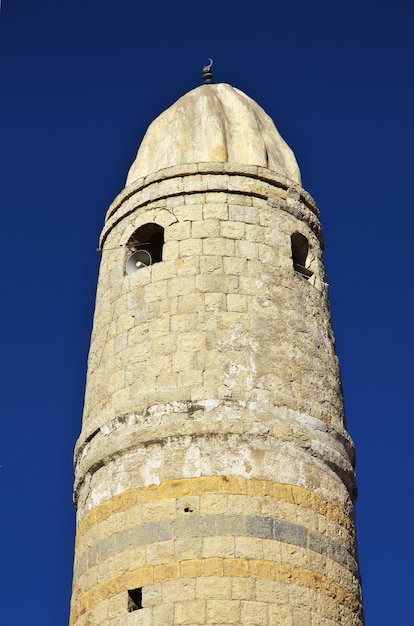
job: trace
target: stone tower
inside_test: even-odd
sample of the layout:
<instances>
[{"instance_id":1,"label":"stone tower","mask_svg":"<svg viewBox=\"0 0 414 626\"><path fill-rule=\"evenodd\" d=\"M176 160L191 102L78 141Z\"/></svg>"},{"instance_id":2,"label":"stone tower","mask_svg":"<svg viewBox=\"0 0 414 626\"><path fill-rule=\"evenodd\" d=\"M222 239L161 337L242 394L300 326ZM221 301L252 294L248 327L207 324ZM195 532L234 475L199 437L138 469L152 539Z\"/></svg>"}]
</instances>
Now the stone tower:
<instances>
[{"instance_id":1,"label":"stone tower","mask_svg":"<svg viewBox=\"0 0 414 626\"><path fill-rule=\"evenodd\" d=\"M295 158L264 111L242 92L226 84L205 84L182 97L150 125L129 173L126 186L109 209L100 242L102 254L88 372L83 426L75 452L77 531L71 626L170 626L181 625L362 626L363 615L354 523L355 482L353 445L346 430L338 360L335 351L323 258L323 238L316 204L302 186Z\"/></svg>"}]
</instances>

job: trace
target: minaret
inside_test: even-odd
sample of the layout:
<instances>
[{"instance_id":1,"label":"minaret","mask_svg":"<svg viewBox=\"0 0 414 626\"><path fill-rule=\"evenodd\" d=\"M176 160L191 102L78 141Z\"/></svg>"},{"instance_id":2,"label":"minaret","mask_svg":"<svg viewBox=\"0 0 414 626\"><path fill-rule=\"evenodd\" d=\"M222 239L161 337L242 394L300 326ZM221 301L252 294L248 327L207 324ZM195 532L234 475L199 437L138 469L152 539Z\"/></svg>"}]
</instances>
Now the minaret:
<instances>
[{"instance_id":1,"label":"minaret","mask_svg":"<svg viewBox=\"0 0 414 626\"><path fill-rule=\"evenodd\" d=\"M204 69L205 84L187 93L150 125L130 170L125 188L109 208L100 241L102 255L89 360L83 426L75 451L77 528L71 626L170 626L181 625L360 626L364 624L354 522L355 485L353 444L346 430L339 367L335 350L323 257L323 239L317 207L309 194L303 190L295 157L264 110L244 93L226 84L212 84L211 65Z\"/></svg>"}]
</instances>

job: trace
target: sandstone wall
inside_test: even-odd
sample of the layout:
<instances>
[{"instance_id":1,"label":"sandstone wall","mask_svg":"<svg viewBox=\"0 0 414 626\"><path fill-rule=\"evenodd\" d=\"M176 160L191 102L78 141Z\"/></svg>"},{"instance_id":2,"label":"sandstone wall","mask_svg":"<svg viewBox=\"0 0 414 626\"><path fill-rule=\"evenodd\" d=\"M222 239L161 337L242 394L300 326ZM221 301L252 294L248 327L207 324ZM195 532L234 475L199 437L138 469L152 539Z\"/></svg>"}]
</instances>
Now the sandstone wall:
<instances>
[{"instance_id":1,"label":"sandstone wall","mask_svg":"<svg viewBox=\"0 0 414 626\"><path fill-rule=\"evenodd\" d=\"M89 362L83 429L76 448L77 541L72 616L72 625L125 624L171 625L180 624L359 625L363 623L353 515L355 492L352 443L345 429L339 369L334 346L322 252L323 244L318 212L311 197L291 182L263 168L231 164L204 163L170 168L129 185L110 207L101 240L102 257ZM153 222L165 228L163 261L126 276L125 267L130 252L126 245L136 228ZM309 280L296 272L292 263L291 236L298 231L309 241ZM142 588L142 608L128 613L128 590Z\"/></svg>"}]
</instances>

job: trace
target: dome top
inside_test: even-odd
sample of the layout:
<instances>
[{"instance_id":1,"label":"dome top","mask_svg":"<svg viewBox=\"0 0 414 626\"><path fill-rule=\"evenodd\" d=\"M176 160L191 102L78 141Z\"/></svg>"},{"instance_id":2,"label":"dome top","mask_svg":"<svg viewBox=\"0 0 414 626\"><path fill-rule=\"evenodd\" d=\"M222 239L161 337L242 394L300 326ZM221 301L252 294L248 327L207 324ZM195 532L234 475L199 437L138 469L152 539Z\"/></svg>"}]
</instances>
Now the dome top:
<instances>
[{"instance_id":1,"label":"dome top","mask_svg":"<svg viewBox=\"0 0 414 626\"><path fill-rule=\"evenodd\" d=\"M301 184L300 173L294 154L280 135L272 120L256 102L239 90L227 84L222 83L200 86L186 94L152 122L146 133L127 177L127 186L139 178L168 167L190 163L211 162L231 162L265 167L290 179L296 183Z\"/></svg>"}]
</instances>

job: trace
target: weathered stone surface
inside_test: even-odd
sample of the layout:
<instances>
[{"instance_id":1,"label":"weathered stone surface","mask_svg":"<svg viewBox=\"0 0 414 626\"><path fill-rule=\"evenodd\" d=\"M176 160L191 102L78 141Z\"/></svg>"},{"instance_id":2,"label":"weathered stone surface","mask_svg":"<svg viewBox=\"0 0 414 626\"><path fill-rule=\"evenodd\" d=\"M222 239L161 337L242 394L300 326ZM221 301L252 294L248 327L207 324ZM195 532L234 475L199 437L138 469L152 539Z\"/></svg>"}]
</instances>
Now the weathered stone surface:
<instances>
[{"instance_id":1,"label":"weathered stone surface","mask_svg":"<svg viewBox=\"0 0 414 626\"><path fill-rule=\"evenodd\" d=\"M144 141L129 176L129 185L110 206L101 239L102 256L89 361L83 425L75 453L76 473L77 536L71 626L127 625L174 626L180 624L285 625L314 624L363 625L354 522L355 479L353 445L346 430L338 362L335 352L322 252L323 240L317 207L301 186L295 159L262 109L229 85L208 86L192 91L156 121ZM164 228L163 260L129 275L124 271L135 232L149 223ZM295 262L291 236L298 234L307 242L307 254ZM142 589L142 607L128 613L128 590ZM206 111L213 116L207 123L203 117Z\"/></svg>"},{"instance_id":2,"label":"weathered stone surface","mask_svg":"<svg viewBox=\"0 0 414 626\"><path fill-rule=\"evenodd\" d=\"M127 186L139 178L168 167L192 163L213 163L230 162L261 166L279 173L300 184L300 173L293 153L279 134L273 122L260 106L245 94L227 84L202 86L186 94L156 119L149 128L142 142L135 160L128 175ZM216 171L209 166L206 171Z\"/></svg>"}]
</instances>

